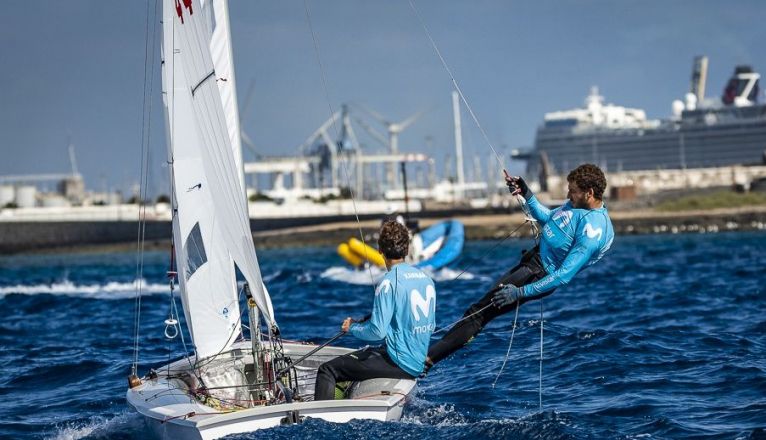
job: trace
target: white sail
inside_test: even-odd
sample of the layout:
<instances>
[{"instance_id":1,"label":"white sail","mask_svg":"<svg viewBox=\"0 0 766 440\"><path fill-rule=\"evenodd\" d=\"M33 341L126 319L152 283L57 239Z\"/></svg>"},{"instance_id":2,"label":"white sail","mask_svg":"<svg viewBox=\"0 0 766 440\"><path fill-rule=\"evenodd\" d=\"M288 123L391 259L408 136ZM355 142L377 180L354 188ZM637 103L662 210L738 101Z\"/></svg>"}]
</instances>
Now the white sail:
<instances>
[{"instance_id":1,"label":"white sail","mask_svg":"<svg viewBox=\"0 0 766 440\"><path fill-rule=\"evenodd\" d=\"M240 173L240 184L245 192L244 172L241 143L241 131L236 91L236 86L228 5L228 0L203 0L202 3L212 31L210 47L213 63L215 67L217 82L221 98L231 145L237 167Z\"/></svg>"},{"instance_id":2,"label":"white sail","mask_svg":"<svg viewBox=\"0 0 766 440\"><path fill-rule=\"evenodd\" d=\"M164 0L163 17L163 94L166 104L170 159L174 192L173 230L181 292L187 324L199 357L211 356L230 347L241 331L235 264L249 284L259 309L269 324L275 325L271 301L264 288L250 232L246 201L240 181L240 168L235 161L209 46L211 31L198 2L193 0Z\"/></svg>"}]
</instances>

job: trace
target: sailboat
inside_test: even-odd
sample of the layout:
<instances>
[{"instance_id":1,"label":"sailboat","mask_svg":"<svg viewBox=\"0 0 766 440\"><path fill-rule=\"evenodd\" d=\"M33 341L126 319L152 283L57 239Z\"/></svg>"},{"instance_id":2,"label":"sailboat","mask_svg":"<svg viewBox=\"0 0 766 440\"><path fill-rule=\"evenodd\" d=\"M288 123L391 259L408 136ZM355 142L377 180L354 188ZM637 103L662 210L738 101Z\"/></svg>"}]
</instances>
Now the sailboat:
<instances>
[{"instance_id":1,"label":"sailboat","mask_svg":"<svg viewBox=\"0 0 766 440\"><path fill-rule=\"evenodd\" d=\"M354 419L394 420L400 418L406 397L415 390L415 380L375 379L352 383L333 401L313 401L313 392L317 367L326 361L354 350L347 348L282 341L271 300L262 278L250 230L241 159L232 62L227 1L209 0L202 6L198 0L163 0L163 61L162 76L172 190L174 254L177 268L170 273L177 277L186 325L194 347L194 353L138 377L136 361L128 381L127 400L158 436L182 439L209 439L302 421L306 416L334 422L347 422ZM239 299L246 299L250 339L244 339ZM178 332L178 320L172 317L167 320L166 337ZM241 290L237 281L237 272L246 280Z\"/></svg>"}]
</instances>

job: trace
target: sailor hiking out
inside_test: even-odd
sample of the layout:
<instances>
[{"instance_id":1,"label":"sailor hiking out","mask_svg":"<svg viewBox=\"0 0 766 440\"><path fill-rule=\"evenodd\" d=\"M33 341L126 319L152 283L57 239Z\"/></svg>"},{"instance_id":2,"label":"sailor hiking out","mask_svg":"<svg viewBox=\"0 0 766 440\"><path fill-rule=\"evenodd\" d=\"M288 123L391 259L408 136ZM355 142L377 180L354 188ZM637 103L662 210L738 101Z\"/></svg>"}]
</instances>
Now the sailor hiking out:
<instances>
[{"instance_id":1,"label":"sailor hiking out","mask_svg":"<svg viewBox=\"0 0 766 440\"><path fill-rule=\"evenodd\" d=\"M381 228L378 242L379 250L383 254L388 271L376 288L372 312L369 318L359 323L348 317L343 321L341 329L364 341L386 341L382 347L367 348L338 357L321 365L319 369L315 387L315 400L329 400L334 398L336 382L365 380L375 378L413 379L423 372L430 338L435 326L436 291L432 280L422 271L404 262L409 248L409 232L405 226L395 221L386 221Z\"/></svg>"},{"instance_id":2,"label":"sailor hiking out","mask_svg":"<svg viewBox=\"0 0 766 440\"><path fill-rule=\"evenodd\" d=\"M521 194L526 201L530 214L542 227L539 244L529 251L523 252L519 264L511 269L498 279L482 298L467 309L462 320L441 339L430 347L426 364L426 370L467 344L493 319L515 309L520 305L549 295L557 288L568 284L576 274L599 261L609 249L613 241L614 233L607 209L603 201L603 194L607 184L604 174L596 165L584 164L568 173L568 202L552 211L540 203L521 177L506 176L506 182L512 194Z\"/></svg>"}]
</instances>

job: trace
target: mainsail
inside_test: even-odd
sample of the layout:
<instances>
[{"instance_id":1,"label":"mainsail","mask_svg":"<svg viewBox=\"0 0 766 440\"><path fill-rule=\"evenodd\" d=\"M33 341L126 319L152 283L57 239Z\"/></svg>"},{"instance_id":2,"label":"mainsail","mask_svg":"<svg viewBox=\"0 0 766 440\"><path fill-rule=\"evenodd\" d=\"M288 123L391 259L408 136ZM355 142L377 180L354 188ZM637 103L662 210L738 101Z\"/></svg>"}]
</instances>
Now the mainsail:
<instances>
[{"instance_id":1,"label":"mainsail","mask_svg":"<svg viewBox=\"0 0 766 440\"><path fill-rule=\"evenodd\" d=\"M236 161L217 83L218 78L210 52L211 32L198 0L163 0L163 95L167 113L168 150L173 188L173 232L181 293L186 321L199 358L212 356L228 348L241 332L235 265L249 284L258 307L268 325L275 325L271 301L264 287L250 231L246 200L241 180L241 164Z\"/></svg>"}]
</instances>

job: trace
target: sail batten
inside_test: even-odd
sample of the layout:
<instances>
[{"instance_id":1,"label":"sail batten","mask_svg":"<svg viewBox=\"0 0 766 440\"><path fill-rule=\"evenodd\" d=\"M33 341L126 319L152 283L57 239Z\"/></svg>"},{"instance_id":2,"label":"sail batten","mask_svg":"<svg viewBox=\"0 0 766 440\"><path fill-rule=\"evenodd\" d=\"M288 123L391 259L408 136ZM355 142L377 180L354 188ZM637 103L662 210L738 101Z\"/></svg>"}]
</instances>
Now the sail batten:
<instances>
[{"instance_id":1,"label":"sail batten","mask_svg":"<svg viewBox=\"0 0 766 440\"><path fill-rule=\"evenodd\" d=\"M168 155L172 164L173 200L173 229L181 294L187 324L199 358L212 356L228 348L241 332L239 301L235 266L250 285L257 305L267 322L275 325L271 301L264 287L250 231L246 200L241 180L241 163L236 160L217 81L216 71L210 52L210 29L197 2L184 2L178 10L173 0L165 0L163 16L163 84L169 139ZM216 20L218 28L223 24L222 20Z\"/></svg>"}]
</instances>

